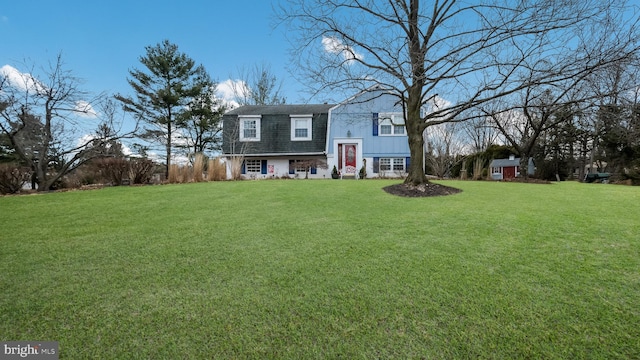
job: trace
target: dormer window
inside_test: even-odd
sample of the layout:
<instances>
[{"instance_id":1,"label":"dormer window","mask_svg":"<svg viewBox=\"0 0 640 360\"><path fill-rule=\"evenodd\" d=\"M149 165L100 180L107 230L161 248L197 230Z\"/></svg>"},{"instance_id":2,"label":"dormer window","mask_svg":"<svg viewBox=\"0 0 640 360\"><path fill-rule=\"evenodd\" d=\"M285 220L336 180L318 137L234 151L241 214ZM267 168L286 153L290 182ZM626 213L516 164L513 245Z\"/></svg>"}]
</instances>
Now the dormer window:
<instances>
[{"instance_id":1,"label":"dormer window","mask_svg":"<svg viewBox=\"0 0 640 360\"><path fill-rule=\"evenodd\" d=\"M251 115L249 116L239 116L240 129L239 140L242 141L260 141L260 125L261 115Z\"/></svg>"},{"instance_id":2,"label":"dormer window","mask_svg":"<svg viewBox=\"0 0 640 360\"><path fill-rule=\"evenodd\" d=\"M312 115L291 115L291 141L307 141L312 140Z\"/></svg>"}]
</instances>

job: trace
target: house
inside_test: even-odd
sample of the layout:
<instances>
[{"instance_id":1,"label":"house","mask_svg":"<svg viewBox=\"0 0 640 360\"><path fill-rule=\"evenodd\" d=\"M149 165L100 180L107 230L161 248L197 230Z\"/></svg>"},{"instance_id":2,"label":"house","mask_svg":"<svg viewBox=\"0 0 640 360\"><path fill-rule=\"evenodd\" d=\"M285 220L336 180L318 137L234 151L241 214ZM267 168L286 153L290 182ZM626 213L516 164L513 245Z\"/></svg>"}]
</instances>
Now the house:
<instances>
[{"instance_id":1,"label":"house","mask_svg":"<svg viewBox=\"0 0 640 360\"><path fill-rule=\"evenodd\" d=\"M367 177L400 177L406 175L410 160L410 153L405 125L404 114L402 107L398 102L398 98L383 88L375 87L362 92L331 108L329 112L326 151L328 169L336 167L343 178L347 177L356 178L360 176L360 169L364 166Z\"/></svg>"},{"instance_id":2,"label":"house","mask_svg":"<svg viewBox=\"0 0 640 360\"><path fill-rule=\"evenodd\" d=\"M243 106L223 114L223 153L227 161L227 177L231 179L234 168L241 171L243 178L293 177L330 178L334 165L343 178L360 178L360 170L364 167L367 177L398 177L406 175L409 164L410 155L402 108L397 98L387 91L379 88L372 88L338 104Z\"/></svg>"},{"instance_id":3,"label":"house","mask_svg":"<svg viewBox=\"0 0 640 360\"><path fill-rule=\"evenodd\" d=\"M507 159L496 159L492 160L490 164L491 176L493 180L499 180L512 179L520 176L520 158L516 158L513 154ZM529 158L527 170L527 175L534 175L535 167L532 158Z\"/></svg>"},{"instance_id":4,"label":"house","mask_svg":"<svg viewBox=\"0 0 640 360\"><path fill-rule=\"evenodd\" d=\"M310 105L265 105L243 106L223 114L223 153L227 160L227 177L231 178L233 166L241 166L240 170L244 177L251 178L288 177L298 177L323 178L329 173L323 168L326 163L325 149L327 134L328 112L333 107L332 103Z\"/></svg>"}]
</instances>

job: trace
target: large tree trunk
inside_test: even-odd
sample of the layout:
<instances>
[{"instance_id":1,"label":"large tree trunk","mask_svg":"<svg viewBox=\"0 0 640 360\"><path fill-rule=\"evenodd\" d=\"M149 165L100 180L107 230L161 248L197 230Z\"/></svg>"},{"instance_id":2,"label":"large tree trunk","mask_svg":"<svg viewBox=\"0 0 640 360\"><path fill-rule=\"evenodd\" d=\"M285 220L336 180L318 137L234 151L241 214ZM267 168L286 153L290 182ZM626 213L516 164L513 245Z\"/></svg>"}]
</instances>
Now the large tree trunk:
<instances>
[{"instance_id":1,"label":"large tree trunk","mask_svg":"<svg viewBox=\"0 0 640 360\"><path fill-rule=\"evenodd\" d=\"M168 143L166 146L166 162L165 177L168 181L169 178L169 175L171 163L171 147Z\"/></svg>"},{"instance_id":2,"label":"large tree trunk","mask_svg":"<svg viewBox=\"0 0 640 360\"><path fill-rule=\"evenodd\" d=\"M172 113L171 106L168 106L168 113L167 132L166 155L166 162L165 179L167 180L169 179L169 175L171 163L171 157L172 135Z\"/></svg>"},{"instance_id":3,"label":"large tree trunk","mask_svg":"<svg viewBox=\"0 0 640 360\"><path fill-rule=\"evenodd\" d=\"M419 25L419 0L411 0L409 13L407 22L409 26L408 38L409 42L409 54L412 67L411 72L411 85L408 89L406 102L407 118L405 122L407 131L411 159L405 184L421 185L428 182L425 175L423 167L424 161L424 143L423 132L425 128L424 123L421 117L422 97L422 93L425 83L425 79L424 75L425 71L424 65L425 61L424 52L421 46L422 42L422 37Z\"/></svg>"},{"instance_id":4,"label":"large tree trunk","mask_svg":"<svg viewBox=\"0 0 640 360\"><path fill-rule=\"evenodd\" d=\"M420 96L421 87L414 87L409 93L407 101L407 118L405 122L407 132L411 158L407 177L404 183L407 184L417 185L424 184L428 182L423 169L424 159L424 137L423 139L424 124L420 112Z\"/></svg>"},{"instance_id":5,"label":"large tree trunk","mask_svg":"<svg viewBox=\"0 0 640 360\"><path fill-rule=\"evenodd\" d=\"M529 176L528 171L528 167L530 155L529 153L522 153L520 159L519 167L520 177L526 180L528 180Z\"/></svg>"},{"instance_id":6,"label":"large tree trunk","mask_svg":"<svg viewBox=\"0 0 640 360\"><path fill-rule=\"evenodd\" d=\"M404 184L420 185L428 182L428 181L424 173L423 165L424 161L424 151L423 147L424 141L422 137L422 134L416 135L409 134L409 144L411 160L410 161L407 178L405 180Z\"/></svg>"},{"instance_id":7,"label":"large tree trunk","mask_svg":"<svg viewBox=\"0 0 640 360\"><path fill-rule=\"evenodd\" d=\"M50 100L49 98L45 103L45 120L43 130L44 132L42 145L39 150L38 158L38 162L36 166L37 174L38 192L44 192L49 191L53 182L48 174L49 166L49 153L51 141L53 137L51 128L52 126L53 112Z\"/></svg>"}]
</instances>

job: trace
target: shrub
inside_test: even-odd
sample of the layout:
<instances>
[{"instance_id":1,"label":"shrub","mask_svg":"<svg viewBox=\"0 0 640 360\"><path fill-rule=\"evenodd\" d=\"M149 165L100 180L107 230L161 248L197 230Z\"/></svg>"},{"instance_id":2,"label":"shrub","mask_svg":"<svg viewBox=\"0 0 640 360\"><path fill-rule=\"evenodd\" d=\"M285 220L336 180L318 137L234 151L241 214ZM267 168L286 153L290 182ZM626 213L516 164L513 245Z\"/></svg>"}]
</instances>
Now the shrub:
<instances>
[{"instance_id":1,"label":"shrub","mask_svg":"<svg viewBox=\"0 0 640 360\"><path fill-rule=\"evenodd\" d=\"M28 180L30 172L29 170L23 167L13 164L0 164L0 194L11 194L18 193L22 188L24 182Z\"/></svg>"},{"instance_id":2,"label":"shrub","mask_svg":"<svg viewBox=\"0 0 640 360\"><path fill-rule=\"evenodd\" d=\"M242 179L242 164L244 160L242 157L234 157L230 159L231 163L231 176L233 180L238 180Z\"/></svg>"},{"instance_id":3,"label":"shrub","mask_svg":"<svg viewBox=\"0 0 640 360\"><path fill-rule=\"evenodd\" d=\"M188 166L181 166L178 168L179 174L179 182L182 183L187 183L192 181L193 179L192 168Z\"/></svg>"},{"instance_id":4,"label":"shrub","mask_svg":"<svg viewBox=\"0 0 640 360\"><path fill-rule=\"evenodd\" d=\"M550 181L563 180L567 179L571 174L568 173L569 165L567 161L562 159L550 160L541 159L536 162L536 177L541 179Z\"/></svg>"},{"instance_id":5,"label":"shrub","mask_svg":"<svg viewBox=\"0 0 640 360\"><path fill-rule=\"evenodd\" d=\"M363 165L359 171L359 179L365 179L367 175L366 168L366 159L363 159Z\"/></svg>"},{"instance_id":6,"label":"shrub","mask_svg":"<svg viewBox=\"0 0 640 360\"><path fill-rule=\"evenodd\" d=\"M170 165L168 173L168 179L167 179L169 183L178 183L179 181L179 166L175 164L171 164L173 165Z\"/></svg>"},{"instance_id":7,"label":"shrub","mask_svg":"<svg viewBox=\"0 0 640 360\"><path fill-rule=\"evenodd\" d=\"M88 185L96 184L102 181L101 171L95 164L91 163L87 163L82 165L66 175L62 179L62 188L79 188L83 186Z\"/></svg>"},{"instance_id":8,"label":"shrub","mask_svg":"<svg viewBox=\"0 0 640 360\"><path fill-rule=\"evenodd\" d=\"M98 167L101 171L105 181L115 186L121 185L124 178L128 175L129 167L129 163L126 159L122 158L104 158L98 159L96 161Z\"/></svg>"},{"instance_id":9,"label":"shrub","mask_svg":"<svg viewBox=\"0 0 640 360\"><path fill-rule=\"evenodd\" d=\"M204 178L203 174L205 162L205 156L201 153L199 153L195 155L195 157L193 167L193 181L196 182L200 182L204 181Z\"/></svg>"},{"instance_id":10,"label":"shrub","mask_svg":"<svg viewBox=\"0 0 640 360\"><path fill-rule=\"evenodd\" d=\"M129 178L132 184L145 184L150 183L153 176L155 165L152 160L146 159L131 159L129 162Z\"/></svg>"},{"instance_id":11,"label":"shrub","mask_svg":"<svg viewBox=\"0 0 640 360\"><path fill-rule=\"evenodd\" d=\"M75 171L72 173L70 173L65 176L61 179L61 183L60 186L56 186L56 188L61 189L75 189L80 188L83 184L83 175L81 172Z\"/></svg>"},{"instance_id":12,"label":"shrub","mask_svg":"<svg viewBox=\"0 0 640 360\"><path fill-rule=\"evenodd\" d=\"M473 180L480 180L485 176L484 171L485 170L484 165L484 160L481 158L476 158L473 164Z\"/></svg>"},{"instance_id":13,"label":"shrub","mask_svg":"<svg viewBox=\"0 0 640 360\"><path fill-rule=\"evenodd\" d=\"M193 180L192 168L188 166L182 166L175 164L170 166L169 172L169 176L168 183L187 183Z\"/></svg>"},{"instance_id":14,"label":"shrub","mask_svg":"<svg viewBox=\"0 0 640 360\"><path fill-rule=\"evenodd\" d=\"M218 158L213 158L215 159L210 159L208 163L207 178L210 181L220 181L226 179L226 167L224 163Z\"/></svg>"}]
</instances>

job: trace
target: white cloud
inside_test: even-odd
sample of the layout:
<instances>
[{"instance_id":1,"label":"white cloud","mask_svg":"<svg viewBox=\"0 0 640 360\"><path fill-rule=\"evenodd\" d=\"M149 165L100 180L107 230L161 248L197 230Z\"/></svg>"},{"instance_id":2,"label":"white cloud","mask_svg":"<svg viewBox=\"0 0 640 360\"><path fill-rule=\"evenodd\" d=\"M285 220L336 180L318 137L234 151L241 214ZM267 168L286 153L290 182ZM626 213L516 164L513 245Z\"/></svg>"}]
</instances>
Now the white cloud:
<instances>
[{"instance_id":1,"label":"white cloud","mask_svg":"<svg viewBox=\"0 0 640 360\"><path fill-rule=\"evenodd\" d=\"M90 142L94 139L95 139L95 135L89 134L85 134L77 140L77 142L76 146L80 147L83 146L84 146Z\"/></svg>"},{"instance_id":2,"label":"white cloud","mask_svg":"<svg viewBox=\"0 0 640 360\"><path fill-rule=\"evenodd\" d=\"M434 107L437 109L445 109L451 106L452 104L450 101L443 98L437 95L436 96L433 100Z\"/></svg>"},{"instance_id":3,"label":"white cloud","mask_svg":"<svg viewBox=\"0 0 640 360\"><path fill-rule=\"evenodd\" d=\"M0 76L7 79L8 83L12 86L22 91L43 91L46 87L39 82L37 80L35 77L28 73L22 73L15 68L9 65L5 65L0 68Z\"/></svg>"},{"instance_id":4,"label":"white cloud","mask_svg":"<svg viewBox=\"0 0 640 360\"><path fill-rule=\"evenodd\" d=\"M121 146L122 151L125 156L131 156L133 153L130 147L125 144L121 144L122 148Z\"/></svg>"},{"instance_id":5,"label":"white cloud","mask_svg":"<svg viewBox=\"0 0 640 360\"><path fill-rule=\"evenodd\" d=\"M430 99L426 102L427 107L428 107L426 111L429 113L433 112L438 111L444 110L448 108L452 105L452 102L443 98L438 95L436 95Z\"/></svg>"},{"instance_id":6,"label":"white cloud","mask_svg":"<svg viewBox=\"0 0 640 360\"><path fill-rule=\"evenodd\" d=\"M90 143L92 140L96 139L96 135L92 134L86 134L84 135L78 139L76 146L79 147L83 147ZM121 146L122 153L126 156L130 156L134 155L130 147L118 140Z\"/></svg>"},{"instance_id":7,"label":"white cloud","mask_svg":"<svg viewBox=\"0 0 640 360\"><path fill-rule=\"evenodd\" d=\"M244 84L244 82L240 80L227 79L217 85L216 90L216 95L225 101L230 101L234 99L235 95L234 89L237 88L238 84Z\"/></svg>"},{"instance_id":8,"label":"white cloud","mask_svg":"<svg viewBox=\"0 0 640 360\"><path fill-rule=\"evenodd\" d=\"M357 59L363 59L363 55L356 52L354 48L349 46L345 45L341 40L334 37L329 37L323 36L322 40L322 44L325 51L329 53L338 55L342 55L343 59L350 63Z\"/></svg>"},{"instance_id":9,"label":"white cloud","mask_svg":"<svg viewBox=\"0 0 640 360\"><path fill-rule=\"evenodd\" d=\"M422 108L422 117L428 114L432 114L438 112L437 118L444 118L448 117L449 109L452 105L452 102L439 96L440 95L435 95L425 102Z\"/></svg>"},{"instance_id":10,"label":"white cloud","mask_svg":"<svg viewBox=\"0 0 640 360\"><path fill-rule=\"evenodd\" d=\"M98 116L97 112L95 111L90 103L85 101L77 101L75 105L75 109L74 109L80 116L90 118L97 118Z\"/></svg>"},{"instance_id":11,"label":"white cloud","mask_svg":"<svg viewBox=\"0 0 640 360\"><path fill-rule=\"evenodd\" d=\"M32 75L28 73L22 73L17 69L9 65L5 65L0 68L0 78L6 79L8 85L13 87L19 91L30 91L41 92L47 88ZM81 116L89 118L96 118L98 115L90 103L86 101L76 101L74 110Z\"/></svg>"},{"instance_id":12,"label":"white cloud","mask_svg":"<svg viewBox=\"0 0 640 360\"><path fill-rule=\"evenodd\" d=\"M237 97L246 97L249 93L249 89L247 85L243 80L239 80L227 79L217 85L216 92L216 96L221 99L222 99L223 103L232 109L238 107L239 105L237 101Z\"/></svg>"}]
</instances>

